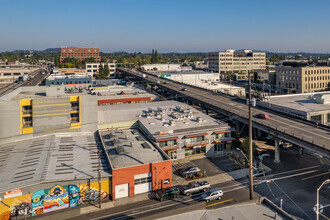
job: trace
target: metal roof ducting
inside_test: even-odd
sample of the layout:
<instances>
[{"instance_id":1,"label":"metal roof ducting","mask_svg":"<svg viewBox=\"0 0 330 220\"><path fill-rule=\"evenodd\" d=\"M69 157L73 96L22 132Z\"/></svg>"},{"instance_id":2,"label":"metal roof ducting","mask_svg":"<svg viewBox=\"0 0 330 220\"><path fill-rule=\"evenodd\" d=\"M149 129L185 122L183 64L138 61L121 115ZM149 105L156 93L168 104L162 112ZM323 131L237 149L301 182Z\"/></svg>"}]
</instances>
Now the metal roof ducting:
<instances>
[{"instance_id":1,"label":"metal roof ducting","mask_svg":"<svg viewBox=\"0 0 330 220\"><path fill-rule=\"evenodd\" d=\"M151 149L151 146L146 142L142 143L141 146L145 149Z\"/></svg>"},{"instance_id":2,"label":"metal roof ducting","mask_svg":"<svg viewBox=\"0 0 330 220\"><path fill-rule=\"evenodd\" d=\"M121 142L117 139L113 139L115 140L112 140L112 143L114 146L119 144Z\"/></svg>"},{"instance_id":3,"label":"metal roof ducting","mask_svg":"<svg viewBox=\"0 0 330 220\"><path fill-rule=\"evenodd\" d=\"M118 146L117 148L116 146L116 150L117 154L121 154L125 152L124 148L122 146Z\"/></svg>"}]
</instances>

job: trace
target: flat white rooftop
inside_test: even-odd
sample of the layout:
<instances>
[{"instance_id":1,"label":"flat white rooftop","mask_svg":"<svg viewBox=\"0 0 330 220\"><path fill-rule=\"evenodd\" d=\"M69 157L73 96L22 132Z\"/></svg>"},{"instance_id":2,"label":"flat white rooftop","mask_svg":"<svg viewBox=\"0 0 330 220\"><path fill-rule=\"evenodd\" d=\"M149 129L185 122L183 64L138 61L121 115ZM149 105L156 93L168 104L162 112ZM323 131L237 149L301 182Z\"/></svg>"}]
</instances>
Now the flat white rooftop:
<instances>
[{"instance_id":1,"label":"flat white rooftop","mask_svg":"<svg viewBox=\"0 0 330 220\"><path fill-rule=\"evenodd\" d=\"M330 104L322 104L316 103L316 101L310 98L314 95L317 94L330 94L330 92L322 92L318 93L314 93L296 94L289 95L271 96L268 103L284 107L301 111L306 112L307 112L330 111Z\"/></svg>"},{"instance_id":2,"label":"flat white rooftop","mask_svg":"<svg viewBox=\"0 0 330 220\"><path fill-rule=\"evenodd\" d=\"M98 143L95 139L93 133L75 135L63 134L51 135L0 145L0 192L4 192L16 188L37 184L43 182L50 182L64 180L73 180L97 178L98 162L98 156L97 151L102 149L101 143ZM102 176L110 176L110 171L107 159L102 151L101 158L101 164Z\"/></svg>"},{"instance_id":3,"label":"flat white rooftop","mask_svg":"<svg viewBox=\"0 0 330 220\"><path fill-rule=\"evenodd\" d=\"M164 157L160 151L156 148L147 140L144 137L138 130L134 129L125 129L127 130L105 131L99 131L101 137L110 160L110 163L113 169L128 167L156 162L160 162L168 159Z\"/></svg>"}]
</instances>

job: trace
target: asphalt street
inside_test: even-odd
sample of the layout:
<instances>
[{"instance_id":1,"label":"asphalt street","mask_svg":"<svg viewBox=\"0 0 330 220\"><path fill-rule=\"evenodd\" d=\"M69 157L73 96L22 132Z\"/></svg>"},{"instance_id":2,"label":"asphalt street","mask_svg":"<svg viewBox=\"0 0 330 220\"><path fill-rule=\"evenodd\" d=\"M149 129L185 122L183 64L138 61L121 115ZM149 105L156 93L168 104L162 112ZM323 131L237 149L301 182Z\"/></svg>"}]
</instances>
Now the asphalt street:
<instances>
[{"instance_id":1,"label":"asphalt street","mask_svg":"<svg viewBox=\"0 0 330 220\"><path fill-rule=\"evenodd\" d=\"M235 181L231 181L229 182L213 185L212 188L220 188L223 190L224 194L221 200L217 200L211 201L207 203L201 200L201 193L197 193L190 197L182 195L175 199L174 198L168 199L162 202L155 199L151 199L146 201L136 203L113 208L95 213L84 215L78 217L70 218L71 219L81 220L84 219L111 219L115 220L130 219L153 218L157 218L158 215L162 213L167 212L170 210L174 210L173 214L177 214L182 213L181 208L185 208L186 211L199 209L203 209L207 208L209 209L222 207L239 203L249 200L249 192L245 185Z\"/></svg>"},{"instance_id":2,"label":"asphalt street","mask_svg":"<svg viewBox=\"0 0 330 220\"><path fill-rule=\"evenodd\" d=\"M260 194L267 197L280 207L281 199L283 199L283 209L291 214L304 219L316 219L315 211L313 209L316 203L316 190L325 180L330 178L330 168L329 159L319 158L306 154L301 157L297 156L299 151L295 149L289 150L281 150L281 164L274 163L272 159L268 159L263 163L274 170L264 177L259 177L255 182L256 184L255 191ZM321 189L320 194L320 204L326 206L321 214L330 218L330 183ZM328 219L321 216L320 219Z\"/></svg>"}]
</instances>

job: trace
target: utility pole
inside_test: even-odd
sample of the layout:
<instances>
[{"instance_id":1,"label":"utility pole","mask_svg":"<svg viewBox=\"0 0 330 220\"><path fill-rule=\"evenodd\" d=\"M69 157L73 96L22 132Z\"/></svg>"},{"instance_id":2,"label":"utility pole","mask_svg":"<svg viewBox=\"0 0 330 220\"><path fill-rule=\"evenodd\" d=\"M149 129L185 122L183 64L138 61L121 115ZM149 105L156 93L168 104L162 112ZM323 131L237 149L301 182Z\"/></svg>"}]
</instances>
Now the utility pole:
<instances>
[{"instance_id":1,"label":"utility pole","mask_svg":"<svg viewBox=\"0 0 330 220\"><path fill-rule=\"evenodd\" d=\"M98 176L99 192L99 199L98 197L99 201L99 209L101 209L101 160L100 158L101 152L102 151L98 150Z\"/></svg>"},{"instance_id":2,"label":"utility pole","mask_svg":"<svg viewBox=\"0 0 330 220\"><path fill-rule=\"evenodd\" d=\"M248 72L249 92L249 158L250 160L249 167L250 191L250 200L254 199L253 198L253 159L252 142L252 119L251 102L251 72Z\"/></svg>"}]
</instances>

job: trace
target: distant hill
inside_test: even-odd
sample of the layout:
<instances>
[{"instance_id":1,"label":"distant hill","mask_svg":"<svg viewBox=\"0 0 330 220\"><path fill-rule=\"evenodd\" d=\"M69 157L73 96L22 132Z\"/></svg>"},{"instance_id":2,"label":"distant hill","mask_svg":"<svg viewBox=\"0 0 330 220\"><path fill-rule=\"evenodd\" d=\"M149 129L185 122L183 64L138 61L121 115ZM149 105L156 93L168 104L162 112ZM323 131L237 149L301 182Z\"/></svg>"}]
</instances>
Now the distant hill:
<instances>
[{"instance_id":1,"label":"distant hill","mask_svg":"<svg viewBox=\"0 0 330 220\"><path fill-rule=\"evenodd\" d=\"M47 49L46 49L40 52L51 53L60 53L60 48L49 48Z\"/></svg>"}]
</instances>

